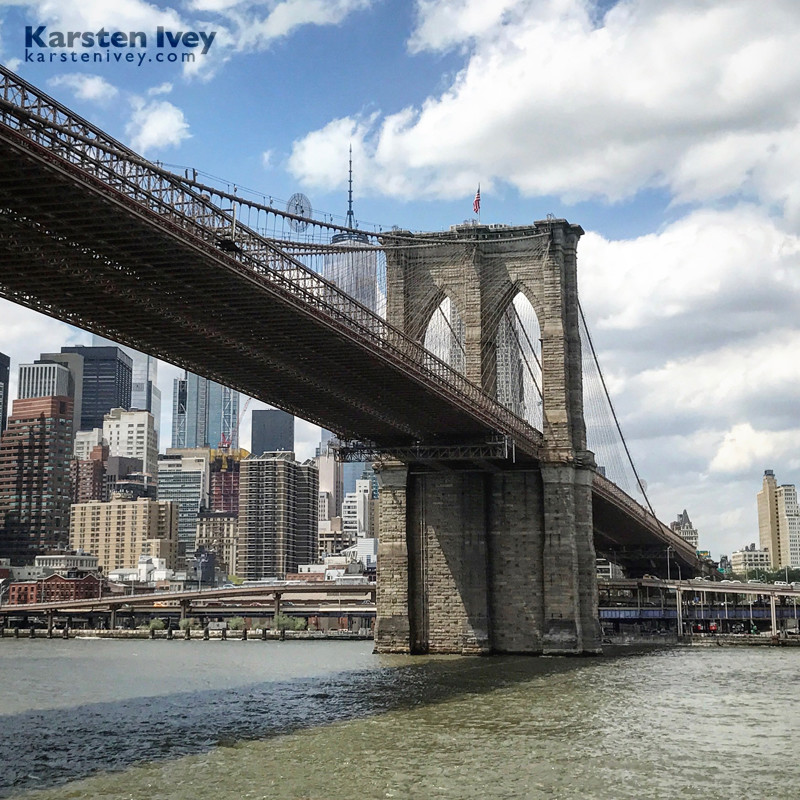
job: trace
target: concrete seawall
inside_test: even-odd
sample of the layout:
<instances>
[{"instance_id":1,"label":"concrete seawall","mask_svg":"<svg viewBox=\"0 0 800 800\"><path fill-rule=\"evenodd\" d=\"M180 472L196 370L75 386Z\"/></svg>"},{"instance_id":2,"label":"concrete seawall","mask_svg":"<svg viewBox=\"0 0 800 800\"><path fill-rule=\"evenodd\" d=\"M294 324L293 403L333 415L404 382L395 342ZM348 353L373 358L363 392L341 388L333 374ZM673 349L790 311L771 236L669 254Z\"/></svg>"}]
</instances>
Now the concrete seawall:
<instances>
[{"instance_id":1,"label":"concrete seawall","mask_svg":"<svg viewBox=\"0 0 800 800\"><path fill-rule=\"evenodd\" d=\"M765 635L751 635L745 634L721 635L708 634L707 635L682 636L678 643L682 645L690 646L709 647L724 646L728 647L757 646L800 647L800 636L784 637Z\"/></svg>"}]
</instances>

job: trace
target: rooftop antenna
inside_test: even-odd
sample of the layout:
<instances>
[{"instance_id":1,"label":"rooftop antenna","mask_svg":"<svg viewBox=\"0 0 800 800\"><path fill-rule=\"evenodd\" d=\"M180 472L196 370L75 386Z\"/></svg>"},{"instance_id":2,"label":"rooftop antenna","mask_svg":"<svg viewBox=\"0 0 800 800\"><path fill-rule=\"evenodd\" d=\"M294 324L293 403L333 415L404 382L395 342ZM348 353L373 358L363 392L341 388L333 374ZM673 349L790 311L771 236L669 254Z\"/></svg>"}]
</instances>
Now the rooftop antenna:
<instances>
[{"instance_id":1,"label":"rooftop antenna","mask_svg":"<svg viewBox=\"0 0 800 800\"><path fill-rule=\"evenodd\" d=\"M353 205L352 182L352 144L349 145L349 179L348 183L349 187L348 192L348 207L346 223L346 227L351 228L355 228Z\"/></svg>"},{"instance_id":2,"label":"rooftop antenna","mask_svg":"<svg viewBox=\"0 0 800 800\"><path fill-rule=\"evenodd\" d=\"M352 144L350 144L349 151L349 167L348 190L348 208L346 217L345 228L353 230L358 225L354 218L353 206L352 155ZM344 242L368 242L367 234L351 232L345 232L344 230L331 236L331 243Z\"/></svg>"}]
</instances>

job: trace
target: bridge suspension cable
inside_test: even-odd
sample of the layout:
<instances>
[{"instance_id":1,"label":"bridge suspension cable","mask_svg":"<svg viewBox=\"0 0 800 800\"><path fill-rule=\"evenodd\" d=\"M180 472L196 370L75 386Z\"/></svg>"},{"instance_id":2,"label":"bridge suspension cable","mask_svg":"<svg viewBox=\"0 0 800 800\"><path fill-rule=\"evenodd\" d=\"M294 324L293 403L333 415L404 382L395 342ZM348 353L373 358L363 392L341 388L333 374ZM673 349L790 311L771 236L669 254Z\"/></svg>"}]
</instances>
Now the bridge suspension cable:
<instances>
[{"instance_id":1,"label":"bridge suspension cable","mask_svg":"<svg viewBox=\"0 0 800 800\"><path fill-rule=\"evenodd\" d=\"M587 432L587 445L595 454L598 465L605 468L607 477L630 495L632 488L641 495L651 513L656 516L647 494L645 486L638 473L620 425L597 355L582 306L578 303L582 343L584 378L584 408ZM625 457L620 453L620 445Z\"/></svg>"}]
</instances>

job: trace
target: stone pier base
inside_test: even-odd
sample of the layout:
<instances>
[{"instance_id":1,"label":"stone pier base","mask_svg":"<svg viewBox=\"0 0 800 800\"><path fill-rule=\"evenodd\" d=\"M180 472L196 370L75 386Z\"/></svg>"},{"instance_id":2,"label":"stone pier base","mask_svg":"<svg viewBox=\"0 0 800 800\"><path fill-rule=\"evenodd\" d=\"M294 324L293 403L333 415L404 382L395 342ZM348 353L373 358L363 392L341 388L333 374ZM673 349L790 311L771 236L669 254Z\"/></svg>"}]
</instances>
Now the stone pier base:
<instances>
[{"instance_id":1,"label":"stone pier base","mask_svg":"<svg viewBox=\"0 0 800 800\"><path fill-rule=\"evenodd\" d=\"M579 654L600 652L595 566L591 517L591 472L568 464L545 465L527 470L499 472L420 472L395 463L381 466L380 539L375 649L382 653L483 653Z\"/></svg>"}]
</instances>

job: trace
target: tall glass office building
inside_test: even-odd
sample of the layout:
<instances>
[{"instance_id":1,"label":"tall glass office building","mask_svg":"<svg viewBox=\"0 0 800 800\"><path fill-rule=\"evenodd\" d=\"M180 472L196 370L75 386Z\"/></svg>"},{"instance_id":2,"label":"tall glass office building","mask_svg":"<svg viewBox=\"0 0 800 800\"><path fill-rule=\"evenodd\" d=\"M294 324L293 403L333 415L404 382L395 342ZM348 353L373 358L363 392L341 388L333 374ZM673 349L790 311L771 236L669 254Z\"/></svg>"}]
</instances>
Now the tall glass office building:
<instances>
[{"instance_id":1,"label":"tall glass office building","mask_svg":"<svg viewBox=\"0 0 800 800\"><path fill-rule=\"evenodd\" d=\"M222 446L234 449L238 447L238 430L239 396L238 392L215 382L186 371L183 378L175 378L173 389L172 448L210 447L215 448Z\"/></svg>"},{"instance_id":2,"label":"tall glass office building","mask_svg":"<svg viewBox=\"0 0 800 800\"><path fill-rule=\"evenodd\" d=\"M91 344L96 347L101 346L117 346L132 359L132 374L130 408L147 411L153 415L156 433L160 431L161 401L161 392L157 385L158 376L158 359L145 353L140 352L124 345L118 345L94 333Z\"/></svg>"},{"instance_id":3,"label":"tall glass office building","mask_svg":"<svg viewBox=\"0 0 800 800\"><path fill-rule=\"evenodd\" d=\"M83 381L80 430L87 431L96 428L102 428L105 415L113 408L129 409L131 404L132 360L130 356L117 346L98 347L70 346L61 348L61 353L76 353L83 356Z\"/></svg>"}]
</instances>

